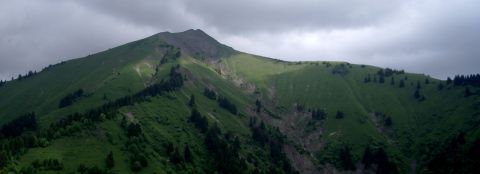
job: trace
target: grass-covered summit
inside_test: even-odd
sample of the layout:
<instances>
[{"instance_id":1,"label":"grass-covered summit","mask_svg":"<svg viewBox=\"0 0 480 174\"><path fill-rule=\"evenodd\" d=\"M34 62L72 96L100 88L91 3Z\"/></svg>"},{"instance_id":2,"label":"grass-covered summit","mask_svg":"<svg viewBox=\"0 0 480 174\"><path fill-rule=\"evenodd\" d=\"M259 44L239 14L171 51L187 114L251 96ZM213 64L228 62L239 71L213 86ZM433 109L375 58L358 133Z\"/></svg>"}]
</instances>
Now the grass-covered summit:
<instances>
[{"instance_id":1,"label":"grass-covered summit","mask_svg":"<svg viewBox=\"0 0 480 174\"><path fill-rule=\"evenodd\" d=\"M0 171L7 173L235 173L311 173L334 172L397 173L471 173L479 163L480 150L480 103L479 76L457 76L452 80L445 81L393 69L331 61L288 62L240 52L220 43L200 30L188 30L180 33L164 32L89 56L63 62L0 84L0 120L1 126Z\"/></svg>"}]
</instances>

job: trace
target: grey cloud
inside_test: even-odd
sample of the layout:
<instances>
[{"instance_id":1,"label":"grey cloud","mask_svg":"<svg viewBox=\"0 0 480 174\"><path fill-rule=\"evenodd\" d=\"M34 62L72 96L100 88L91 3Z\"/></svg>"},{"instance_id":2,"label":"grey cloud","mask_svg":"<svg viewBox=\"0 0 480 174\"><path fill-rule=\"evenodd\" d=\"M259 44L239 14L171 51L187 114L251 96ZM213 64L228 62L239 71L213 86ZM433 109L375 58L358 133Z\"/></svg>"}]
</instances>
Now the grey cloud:
<instances>
[{"instance_id":1,"label":"grey cloud","mask_svg":"<svg viewBox=\"0 0 480 174\"><path fill-rule=\"evenodd\" d=\"M2 21L0 25L0 79L7 79L18 74L25 73L29 70L37 70L50 64L54 64L63 60L80 57L107 49L118 45L127 42L147 36L153 32L146 29L127 25L110 16L96 13L90 9L84 8L72 2L66 1L16 1L8 2L2 1L0 4L0 21Z\"/></svg>"},{"instance_id":2,"label":"grey cloud","mask_svg":"<svg viewBox=\"0 0 480 174\"><path fill-rule=\"evenodd\" d=\"M270 0L262 1L250 0L236 1L214 0L204 0L200 1L190 0L183 0L143 1L117 0L118 3L111 3L110 1L84 0L78 3L97 10L101 13L106 13L125 20L130 23L174 30L184 30L196 27L212 27L231 34L239 34L249 32L257 32L262 31L266 32L290 30L293 28L315 29L319 27L332 29L350 27L360 27L366 25L372 25L380 22L391 14L398 10L398 6L405 2L400 0L393 0L386 3L381 0L354 0L346 2L342 1L320 0L298 0L282 1Z\"/></svg>"},{"instance_id":3,"label":"grey cloud","mask_svg":"<svg viewBox=\"0 0 480 174\"><path fill-rule=\"evenodd\" d=\"M401 1L394 0L387 3L381 0L357 0L347 1L313 0L279 1L271 0L263 1L251 0L237 1L209 0L207 1L185 1L186 7L195 14L200 15L204 18L206 23L216 26L225 32L239 33L252 32L276 32L295 29L314 30L319 28L326 29L334 29L343 28L362 27L366 25L374 25L386 18L397 10L396 6L400 4Z\"/></svg>"},{"instance_id":4,"label":"grey cloud","mask_svg":"<svg viewBox=\"0 0 480 174\"><path fill-rule=\"evenodd\" d=\"M430 74L436 77L443 78L457 74L462 74L479 73L480 69L476 66L480 64L480 50L476 48L480 40L480 36L477 31L480 31L480 13L475 8L473 1L457 1L449 3L437 2L432 2L419 5L397 18L397 23L394 22L390 27L386 27L380 30L378 34L381 41L370 43L362 46L352 46L353 54L366 59L371 58L377 59L371 63L387 66L401 68L420 73L425 73Z\"/></svg>"},{"instance_id":5,"label":"grey cloud","mask_svg":"<svg viewBox=\"0 0 480 174\"><path fill-rule=\"evenodd\" d=\"M480 52L476 47L480 42L480 12L474 8L479 5L475 0L440 1L429 0L425 1L403 0L386 1L382 0L364 0L342 1L325 0L257 1L252 0L236 1L212 0L199 1L193 0L165 0L159 1L147 0L141 1L119 0L114 2L103 0L70 0L66 1L28 0L20 0L14 1L0 0L0 79L5 79L17 74L72 58L80 57L163 31L181 31L193 28L201 28L219 40L239 50L287 60L340 60L363 64L370 64L393 67L421 73L425 73L441 78L460 73L478 73L479 69L475 66L480 64Z\"/></svg>"},{"instance_id":6,"label":"grey cloud","mask_svg":"<svg viewBox=\"0 0 480 174\"><path fill-rule=\"evenodd\" d=\"M153 0L140 1L122 0L117 0L115 4L110 1L86 0L76 1L78 4L90 9L94 10L98 13L103 14L117 18L130 25L150 27L159 30L183 31L195 27L202 27L202 16L197 16L192 14L185 9L182 1L172 0L153 1Z\"/></svg>"}]
</instances>

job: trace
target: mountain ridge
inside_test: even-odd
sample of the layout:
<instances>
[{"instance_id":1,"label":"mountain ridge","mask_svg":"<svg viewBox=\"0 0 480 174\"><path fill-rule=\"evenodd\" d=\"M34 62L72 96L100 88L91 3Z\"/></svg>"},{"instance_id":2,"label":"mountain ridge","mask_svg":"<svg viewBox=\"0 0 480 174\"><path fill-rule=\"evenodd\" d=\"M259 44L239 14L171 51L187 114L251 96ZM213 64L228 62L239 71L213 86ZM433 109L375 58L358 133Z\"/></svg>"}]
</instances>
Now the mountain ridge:
<instances>
[{"instance_id":1,"label":"mountain ridge","mask_svg":"<svg viewBox=\"0 0 480 174\"><path fill-rule=\"evenodd\" d=\"M207 34L203 31L199 29L193 30L195 29L191 29L185 31L176 33L164 32L159 33L154 35L154 37L158 37L161 40L176 47L181 48L182 51L192 56L206 58L212 58L217 59L223 56L227 56L236 52L233 48L222 44Z\"/></svg>"},{"instance_id":2,"label":"mountain ridge","mask_svg":"<svg viewBox=\"0 0 480 174\"><path fill-rule=\"evenodd\" d=\"M126 173L179 172L210 173L214 172L279 173L316 173L331 172L404 173L411 172L428 173L443 169L441 164L453 171L468 172L476 159L465 155L470 152L464 149L475 149L480 133L479 127L480 107L478 86L451 83L426 76L387 68L328 61L291 62L262 57L240 52L220 43L200 30L189 30L179 33L164 32L92 55L55 65L35 74L0 85L0 122L5 128L0 142L4 145L34 136L33 145L22 147L24 154L3 147L0 152L8 152L7 161L2 169L16 168L54 174L56 170L46 167L35 167L34 160L58 160L63 166L61 172L76 172L82 165L89 170L95 166L106 172ZM9 127L19 126L15 119L24 113L36 112L37 128L20 130L20 136L11 138L4 135L13 135ZM102 158L110 151L114 152L116 166L110 169L103 166ZM171 149L169 144L188 149L195 158L177 157L176 153L186 153L184 149ZM225 151L217 151L209 148L217 144ZM452 159L460 162L460 168L448 162ZM451 152L463 155L465 159L451 156ZM91 148L93 152L86 152L77 146ZM60 101L69 101L67 105L58 106ZM468 97L465 92L468 87L470 93ZM219 154L233 154L225 157ZM206 143L214 140L218 143Z\"/></svg>"}]
</instances>

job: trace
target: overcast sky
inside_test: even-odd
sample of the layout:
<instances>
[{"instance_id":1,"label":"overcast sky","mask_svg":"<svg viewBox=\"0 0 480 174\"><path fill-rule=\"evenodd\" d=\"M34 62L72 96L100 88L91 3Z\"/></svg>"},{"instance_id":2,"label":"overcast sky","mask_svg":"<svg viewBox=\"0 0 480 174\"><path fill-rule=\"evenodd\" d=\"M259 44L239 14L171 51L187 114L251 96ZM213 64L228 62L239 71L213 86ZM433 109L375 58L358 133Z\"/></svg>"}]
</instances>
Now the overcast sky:
<instances>
[{"instance_id":1,"label":"overcast sky","mask_svg":"<svg viewBox=\"0 0 480 174\"><path fill-rule=\"evenodd\" d=\"M480 2L476 0L304 0L243 0L239 1L225 0L80 0L0 0L0 79L6 79L16 75L57 63L62 60L81 57L164 31L178 32L193 28L203 30L218 40L238 50L284 60L336 60L396 68L418 73L424 73L439 78L461 74L480 73Z\"/></svg>"}]
</instances>

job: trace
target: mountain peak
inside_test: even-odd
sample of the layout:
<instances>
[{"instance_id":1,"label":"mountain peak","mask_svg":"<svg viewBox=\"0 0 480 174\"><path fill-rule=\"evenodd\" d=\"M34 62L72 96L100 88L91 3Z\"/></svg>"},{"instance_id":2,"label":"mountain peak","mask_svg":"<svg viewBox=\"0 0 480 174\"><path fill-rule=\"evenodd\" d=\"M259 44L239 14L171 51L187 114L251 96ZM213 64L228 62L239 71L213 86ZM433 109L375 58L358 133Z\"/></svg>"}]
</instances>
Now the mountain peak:
<instances>
[{"instance_id":1,"label":"mountain peak","mask_svg":"<svg viewBox=\"0 0 480 174\"><path fill-rule=\"evenodd\" d=\"M204 38L210 37L209 35L200 29L190 29L180 32L171 32L167 31L158 33L157 35L162 36L174 35L178 36L180 35L184 36L189 35L195 35L199 37L206 37Z\"/></svg>"},{"instance_id":2,"label":"mountain peak","mask_svg":"<svg viewBox=\"0 0 480 174\"><path fill-rule=\"evenodd\" d=\"M190 29L185 31L176 33L166 32L162 32L157 34L158 39L181 49L182 52L187 54L193 57L200 58L210 58L217 59L223 56L227 56L231 54L236 52L234 49L219 42L207 34L203 31L199 29Z\"/></svg>"}]
</instances>

